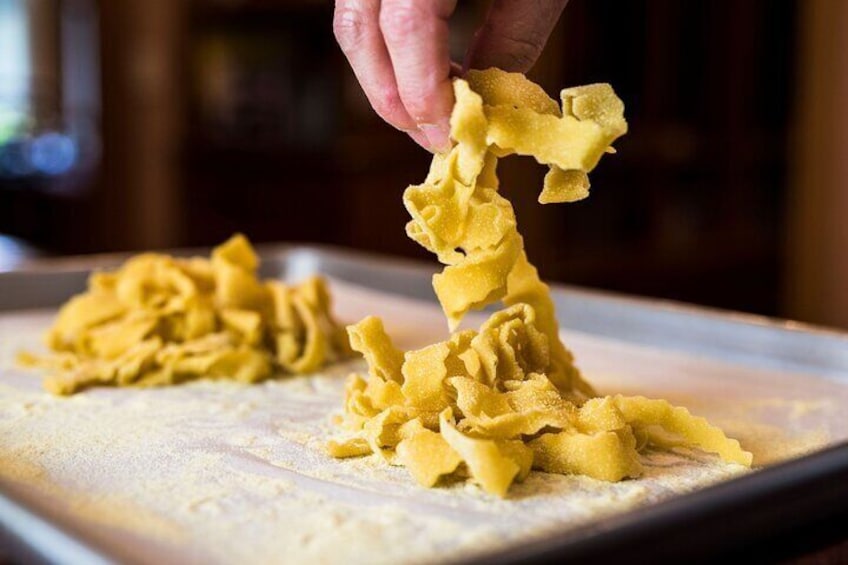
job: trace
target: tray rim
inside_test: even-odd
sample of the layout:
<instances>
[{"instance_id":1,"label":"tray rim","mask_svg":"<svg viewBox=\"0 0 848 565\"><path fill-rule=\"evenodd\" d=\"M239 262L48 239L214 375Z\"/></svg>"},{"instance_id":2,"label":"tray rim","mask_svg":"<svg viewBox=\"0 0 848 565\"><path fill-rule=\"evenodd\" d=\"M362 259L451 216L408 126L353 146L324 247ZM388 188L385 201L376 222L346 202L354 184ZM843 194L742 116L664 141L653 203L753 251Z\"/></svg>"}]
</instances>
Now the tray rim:
<instances>
[{"instance_id":1,"label":"tray rim","mask_svg":"<svg viewBox=\"0 0 848 565\"><path fill-rule=\"evenodd\" d=\"M787 318L703 305L671 299L637 295L573 284L547 281L552 290L565 292L575 295L601 299L626 305L633 305L671 311L712 319L730 320L736 323L839 338L848 340L848 329L844 329ZM287 243L261 243L254 246L262 260L283 259L305 253L320 256L353 258L378 264L383 267L398 268L430 274L437 272L442 266L435 262L360 250L332 244L291 242ZM75 273L112 268L138 253L134 252L115 252L28 259L10 270L0 270L0 290L5 279L33 274ZM144 251L154 253L162 253L182 257L196 255L208 255L212 247L197 246ZM9 310L0 308L0 313Z\"/></svg>"}]
</instances>

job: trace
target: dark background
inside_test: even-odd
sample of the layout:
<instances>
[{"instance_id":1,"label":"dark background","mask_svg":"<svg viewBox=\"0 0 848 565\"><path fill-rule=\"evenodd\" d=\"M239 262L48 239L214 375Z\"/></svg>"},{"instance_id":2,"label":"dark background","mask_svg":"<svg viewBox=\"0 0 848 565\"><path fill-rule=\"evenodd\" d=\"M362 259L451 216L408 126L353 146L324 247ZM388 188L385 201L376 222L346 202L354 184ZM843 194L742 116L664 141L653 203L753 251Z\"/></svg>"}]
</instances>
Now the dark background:
<instances>
[{"instance_id":1,"label":"dark background","mask_svg":"<svg viewBox=\"0 0 848 565\"><path fill-rule=\"evenodd\" d=\"M123 0L0 0L0 25L17 22L27 30L27 62L17 76L0 76L0 108L27 118L0 135L0 234L6 234L7 255L25 249L47 255L212 245L241 230L257 242L286 241L319 242L429 260L429 255L404 236L403 188L424 178L430 155L374 116L331 35L332 2L316 0ZM510 158L501 165L503 191L513 200L530 255L545 277L553 280L848 327L848 269L840 218L848 209L839 157L798 150L832 134L839 124L818 100L840 96L839 69L848 69L839 53L840 19L848 25L848 11L841 0L572 0L531 76L555 96L561 87L601 81L610 82L625 102L630 131L592 175L592 197L577 204L544 207L535 203L545 170L527 158ZM485 12L486 1L462 1L453 23L453 47L458 59ZM6 93L15 82L28 86L24 103ZM31 164L34 144L40 148L41 160ZM807 196L815 173L815 196Z\"/></svg>"}]
</instances>

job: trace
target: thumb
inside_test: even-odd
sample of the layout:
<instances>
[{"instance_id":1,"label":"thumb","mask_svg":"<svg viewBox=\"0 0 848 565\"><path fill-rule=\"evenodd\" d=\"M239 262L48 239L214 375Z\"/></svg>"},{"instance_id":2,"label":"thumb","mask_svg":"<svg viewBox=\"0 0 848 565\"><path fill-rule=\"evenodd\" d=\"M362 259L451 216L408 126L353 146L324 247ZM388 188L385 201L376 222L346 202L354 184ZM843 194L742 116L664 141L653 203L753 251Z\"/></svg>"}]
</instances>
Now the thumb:
<instances>
[{"instance_id":1,"label":"thumb","mask_svg":"<svg viewBox=\"0 0 848 565\"><path fill-rule=\"evenodd\" d=\"M484 23L477 32L466 55L463 68L483 69L495 66L508 72L526 72L533 66L541 53L568 0L493 0Z\"/></svg>"}]
</instances>

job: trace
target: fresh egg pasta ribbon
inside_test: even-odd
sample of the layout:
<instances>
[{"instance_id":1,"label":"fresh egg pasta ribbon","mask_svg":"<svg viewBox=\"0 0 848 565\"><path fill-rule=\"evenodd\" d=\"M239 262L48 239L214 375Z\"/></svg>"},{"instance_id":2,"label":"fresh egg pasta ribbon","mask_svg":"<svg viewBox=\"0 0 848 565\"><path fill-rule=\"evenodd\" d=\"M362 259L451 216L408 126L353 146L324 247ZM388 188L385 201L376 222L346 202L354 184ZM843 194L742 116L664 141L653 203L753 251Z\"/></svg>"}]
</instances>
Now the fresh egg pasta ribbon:
<instances>
[{"instance_id":1,"label":"fresh egg pasta ribbon","mask_svg":"<svg viewBox=\"0 0 848 565\"><path fill-rule=\"evenodd\" d=\"M602 84L566 89L561 92L562 107L521 74L491 69L484 71L469 71L467 80L454 80L456 104L451 117L451 137L457 142L448 154L435 156L429 173L423 185L408 187L403 201L412 218L406 229L410 237L435 254L447 267L433 278L433 287L453 330L469 310L481 308L502 299L506 304L531 303L554 351L550 376L564 393L585 399L594 393L574 367L572 356L558 338L558 326L549 290L525 255L511 203L497 193L497 158L513 154L529 155L550 166L540 202L561 202L577 200L588 195L588 173L611 148L611 143L627 131L623 105L608 85Z\"/></svg>"},{"instance_id":2,"label":"fresh egg pasta ribbon","mask_svg":"<svg viewBox=\"0 0 848 565\"><path fill-rule=\"evenodd\" d=\"M89 280L88 290L65 303L45 338L52 355L19 354L21 364L45 368L52 374L43 381L46 389L55 394L67 395L93 385L152 386L171 384L202 377L225 378L254 383L278 372L303 373L314 371L325 363L346 356L350 350L344 330L332 317L330 296L324 280L315 276L293 287L276 280L262 281L256 276L260 261L246 238L238 234L214 250L210 259L198 258L181 259L159 254L146 253L132 258L114 272L94 273Z\"/></svg>"},{"instance_id":3,"label":"fresh egg pasta ribbon","mask_svg":"<svg viewBox=\"0 0 848 565\"><path fill-rule=\"evenodd\" d=\"M489 493L504 497L513 482L523 480L532 468L555 473L576 473L611 482L642 474L639 452L648 446L666 448L673 443L716 453L727 461L750 466L752 456L708 422L662 400L616 396L599 398L574 365L572 355L561 341L550 292L527 257L511 203L498 193L497 160L510 154L528 155L549 167L539 199L541 203L569 202L588 197L588 173L605 153L613 153L612 142L627 131L622 103L607 83L562 90L560 105L522 75L488 68L453 81L456 103L451 116L452 150L434 157L424 184L408 187L402 200L412 218L405 228L408 236L433 253L446 267L433 277L433 288L453 331L468 311L502 301L507 307L491 316L479 329L454 332L449 340L407 353L396 350L379 319L370 317L348 328L352 347L366 357L368 376L353 374L347 382L343 416L339 420L349 437L328 443L329 452L337 458L376 454L392 464L404 465L421 485L432 487L445 475L468 476Z\"/></svg>"}]
</instances>

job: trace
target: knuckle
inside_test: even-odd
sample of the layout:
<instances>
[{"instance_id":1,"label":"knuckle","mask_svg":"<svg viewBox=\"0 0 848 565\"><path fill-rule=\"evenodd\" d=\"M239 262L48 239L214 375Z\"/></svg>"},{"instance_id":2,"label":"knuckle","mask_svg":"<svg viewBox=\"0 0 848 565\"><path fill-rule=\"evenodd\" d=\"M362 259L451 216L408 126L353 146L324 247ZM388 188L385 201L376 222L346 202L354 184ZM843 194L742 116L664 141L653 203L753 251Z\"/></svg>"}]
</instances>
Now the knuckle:
<instances>
[{"instance_id":1,"label":"knuckle","mask_svg":"<svg viewBox=\"0 0 848 565\"><path fill-rule=\"evenodd\" d=\"M395 2L383 4L380 11L380 26L385 36L395 38L402 38L413 32L426 21L427 13L421 2L413 0L400 0Z\"/></svg>"},{"instance_id":2,"label":"knuckle","mask_svg":"<svg viewBox=\"0 0 848 565\"><path fill-rule=\"evenodd\" d=\"M431 121L431 110L429 106L426 102L419 94L414 96L409 96L404 99L404 107L416 124L421 123L427 123Z\"/></svg>"},{"instance_id":3,"label":"knuckle","mask_svg":"<svg viewBox=\"0 0 848 565\"><path fill-rule=\"evenodd\" d=\"M397 91L393 88L382 88L373 94L371 101L373 107L380 117L389 122L399 127L404 127L408 125L404 123L403 117L405 113L403 103Z\"/></svg>"},{"instance_id":4,"label":"knuckle","mask_svg":"<svg viewBox=\"0 0 848 565\"><path fill-rule=\"evenodd\" d=\"M505 53L508 60L508 65L513 68L508 70L525 72L533 66L543 50L542 46L535 42L519 38L511 38L507 37L505 40L510 49Z\"/></svg>"},{"instance_id":5,"label":"knuckle","mask_svg":"<svg viewBox=\"0 0 848 565\"><path fill-rule=\"evenodd\" d=\"M334 13L333 24L333 30L336 40L344 51L356 49L363 41L369 32L369 28L368 19L362 8L354 5L339 3Z\"/></svg>"}]
</instances>

